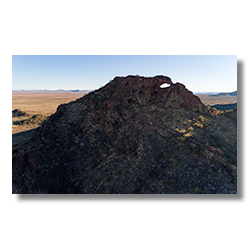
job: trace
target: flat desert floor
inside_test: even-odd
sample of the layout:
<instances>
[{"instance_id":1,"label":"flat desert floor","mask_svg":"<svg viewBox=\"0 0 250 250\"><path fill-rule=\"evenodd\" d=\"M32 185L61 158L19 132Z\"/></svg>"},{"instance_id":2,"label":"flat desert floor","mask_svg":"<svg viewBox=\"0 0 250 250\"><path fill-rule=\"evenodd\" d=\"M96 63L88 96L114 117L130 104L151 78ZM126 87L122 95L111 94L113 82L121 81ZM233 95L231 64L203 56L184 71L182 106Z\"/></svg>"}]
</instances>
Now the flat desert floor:
<instances>
[{"instance_id":1,"label":"flat desert floor","mask_svg":"<svg viewBox=\"0 0 250 250\"><path fill-rule=\"evenodd\" d=\"M197 95L204 104L207 105L212 106L218 104L230 104L237 103L237 96L213 96L202 94L198 95Z\"/></svg>"},{"instance_id":2,"label":"flat desert floor","mask_svg":"<svg viewBox=\"0 0 250 250\"><path fill-rule=\"evenodd\" d=\"M30 114L30 115L39 114L51 114L56 112L57 107L61 104L70 102L75 100L81 97L87 93L85 92L13 92L12 95L12 110L16 109L20 109L24 112L26 112Z\"/></svg>"}]
</instances>

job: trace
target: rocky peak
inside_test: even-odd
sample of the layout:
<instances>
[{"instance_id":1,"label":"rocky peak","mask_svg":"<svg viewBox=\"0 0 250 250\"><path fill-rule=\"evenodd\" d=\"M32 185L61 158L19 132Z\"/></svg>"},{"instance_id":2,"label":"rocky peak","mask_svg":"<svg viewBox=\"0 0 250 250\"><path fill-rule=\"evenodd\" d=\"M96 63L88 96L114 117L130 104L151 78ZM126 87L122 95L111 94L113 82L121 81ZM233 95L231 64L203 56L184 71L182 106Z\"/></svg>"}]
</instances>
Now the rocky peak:
<instances>
[{"instance_id":1,"label":"rocky peak","mask_svg":"<svg viewBox=\"0 0 250 250\"><path fill-rule=\"evenodd\" d=\"M143 88L153 88L160 87L163 83L167 83L171 85L172 87L173 83L170 78L166 76L160 75L153 77L144 77L136 75L137 76L130 75L126 77L115 77L113 81L111 81L115 84L118 84L122 86L137 86Z\"/></svg>"},{"instance_id":2,"label":"rocky peak","mask_svg":"<svg viewBox=\"0 0 250 250\"><path fill-rule=\"evenodd\" d=\"M132 76L130 75L126 77L115 77L113 81L112 81L104 87L108 91L112 91L112 98L103 103L103 107L111 107L113 100L118 100L119 98L121 102L130 104L136 102L143 105L154 104L158 103L167 107L181 108L182 107L189 107L193 109L198 112L204 113L208 113L209 111L197 96L196 96L190 91L186 89L185 85L178 83L174 84L170 78L166 76L160 75L154 77L150 77ZM161 88L161 84L169 84L169 87ZM114 102L113 105L117 105Z\"/></svg>"}]
</instances>

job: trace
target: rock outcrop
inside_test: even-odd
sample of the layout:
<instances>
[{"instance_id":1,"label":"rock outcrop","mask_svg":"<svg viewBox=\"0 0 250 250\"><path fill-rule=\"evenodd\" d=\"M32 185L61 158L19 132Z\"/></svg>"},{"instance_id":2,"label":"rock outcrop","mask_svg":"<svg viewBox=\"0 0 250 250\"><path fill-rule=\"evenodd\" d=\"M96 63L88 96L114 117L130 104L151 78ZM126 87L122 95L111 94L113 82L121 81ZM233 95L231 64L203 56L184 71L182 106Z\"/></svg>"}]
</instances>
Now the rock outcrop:
<instances>
[{"instance_id":1,"label":"rock outcrop","mask_svg":"<svg viewBox=\"0 0 250 250\"><path fill-rule=\"evenodd\" d=\"M73 102L59 106L56 113L35 130L30 140L13 151L13 193L181 193L237 193L237 163L236 152L237 111L221 114L213 114L211 109L203 104L198 97L194 95L180 83L173 84L170 78L165 76L148 77L133 76L117 77L105 86ZM159 87L165 83L170 85L166 88Z\"/></svg>"},{"instance_id":2,"label":"rock outcrop","mask_svg":"<svg viewBox=\"0 0 250 250\"><path fill-rule=\"evenodd\" d=\"M16 110L12 110L12 117L16 117L27 116L27 113L24 112L19 109L14 109Z\"/></svg>"},{"instance_id":3,"label":"rock outcrop","mask_svg":"<svg viewBox=\"0 0 250 250\"><path fill-rule=\"evenodd\" d=\"M177 108L184 107L189 107L199 112L203 112L207 113L208 109L204 105L197 96L193 95L193 93L187 90L183 84L179 83L173 84L170 78L165 76L158 76L149 78L137 76L128 76L126 77L117 77L105 88L108 88L114 92L113 96L114 98L118 97L123 99L123 101L129 103L136 102L145 105L155 102L160 102L166 107L173 107ZM160 88L160 86L165 83L169 84L169 87L165 88ZM108 107L110 100L102 105ZM122 93L124 95L119 95Z\"/></svg>"}]
</instances>

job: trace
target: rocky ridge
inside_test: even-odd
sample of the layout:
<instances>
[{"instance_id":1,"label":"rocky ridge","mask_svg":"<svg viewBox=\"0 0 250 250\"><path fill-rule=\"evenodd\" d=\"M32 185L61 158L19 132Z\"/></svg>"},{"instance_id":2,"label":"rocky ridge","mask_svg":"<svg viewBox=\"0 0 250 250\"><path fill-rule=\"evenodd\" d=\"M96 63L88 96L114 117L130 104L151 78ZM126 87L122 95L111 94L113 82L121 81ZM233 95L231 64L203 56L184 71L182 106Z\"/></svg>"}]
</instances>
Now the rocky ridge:
<instances>
[{"instance_id":1,"label":"rocky ridge","mask_svg":"<svg viewBox=\"0 0 250 250\"><path fill-rule=\"evenodd\" d=\"M27 113L22 111L19 109L14 109L16 110L12 110L12 117L19 117L24 116L28 116L28 114Z\"/></svg>"},{"instance_id":2,"label":"rocky ridge","mask_svg":"<svg viewBox=\"0 0 250 250\"><path fill-rule=\"evenodd\" d=\"M165 76L148 77L132 76L117 77L105 86L73 102L59 106L56 113L35 130L30 140L13 151L13 193L123 193L237 193L237 144L237 111L229 112L220 112L206 106L181 83L173 84L170 78ZM165 83L170 85L166 88L159 87Z\"/></svg>"}]
</instances>

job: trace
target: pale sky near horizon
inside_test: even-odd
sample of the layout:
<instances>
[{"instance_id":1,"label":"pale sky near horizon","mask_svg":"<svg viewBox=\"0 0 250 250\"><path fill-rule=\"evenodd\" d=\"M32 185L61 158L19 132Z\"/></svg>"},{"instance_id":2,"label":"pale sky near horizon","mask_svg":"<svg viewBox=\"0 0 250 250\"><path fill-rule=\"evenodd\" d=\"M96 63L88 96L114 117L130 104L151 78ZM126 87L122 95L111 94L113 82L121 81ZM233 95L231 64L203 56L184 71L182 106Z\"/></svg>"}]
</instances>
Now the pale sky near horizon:
<instances>
[{"instance_id":1,"label":"pale sky near horizon","mask_svg":"<svg viewBox=\"0 0 250 250\"><path fill-rule=\"evenodd\" d=\"M151 77L157 75L164 75L170 77L174 83L179 82L184 84L186 88L193 92L232 92L237 90L237 55L225 55L219 56L207 55L203 56L199 55L189 56L173 55L169 56L165 55L91 55L33 55L12 55L12 90L33 90L42 89L55 90L59 89L72 90L78 89L83 90L93 90L105 85L116 76L139 75L147 77Z\"/></svg>"}]
</instances>

